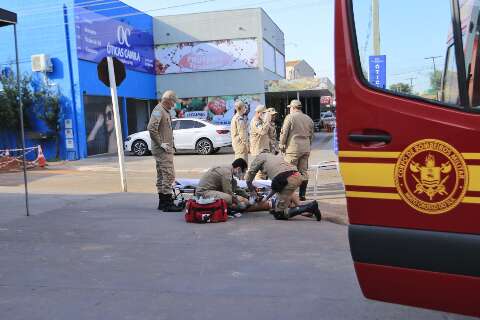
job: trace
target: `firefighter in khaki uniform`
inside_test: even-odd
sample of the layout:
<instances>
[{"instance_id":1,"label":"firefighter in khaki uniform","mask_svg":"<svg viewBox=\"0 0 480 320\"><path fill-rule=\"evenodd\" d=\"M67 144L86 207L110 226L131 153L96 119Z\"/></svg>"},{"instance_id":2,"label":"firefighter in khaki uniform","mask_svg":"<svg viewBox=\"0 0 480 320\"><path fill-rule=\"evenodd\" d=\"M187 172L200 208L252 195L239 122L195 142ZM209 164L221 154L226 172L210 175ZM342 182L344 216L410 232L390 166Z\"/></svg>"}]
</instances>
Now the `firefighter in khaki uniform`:
<instances>
[{"instance_id":1,"label":"firefighter in khaki uniform","mask_svg":"<svg viewBox=\"0 0 480 320\"><path fill-rule=\"evenodd\" d=\"M285 118L281 131L279 145L280 149L285 156L285 161L297 167L304 180L299 189L300 200L304 201L305 199L308 182L308 164L314 133L314 124L311 118L301 111L302 106L300 100L292 100L289 106L290 110L290 114Z\"/></svg>"},{"instance_id":2,"label":"firefighter in khaki uniform","mask_svg":"<svg viewBox=\"0 0 480 320\"><path fill-rule=\"evenodd\" d=\"M270 152L276 155L279 153L279 147L277 137L276 121L277 111L273 108L268 108L267 111L271 116L271 125L269 130L270 146Z\"/></svg>"},{"instance_id":3,"label":"firefighter in khaki uniform","mask_svg":"<svg viewBox=\"0 0 480 320\"><path fill-rule=\"evenodd\" d=\"M159 196L159 201L158 210L166 212L177 212L182 211L182 208L175 206L173 202L172 193L172 187L175 180L175 175L173 159L175 150L171 120L170 111L175 104L177 100L175 92L169 90L164 93L160 102L154 109L147 127L151 140L151 151L156 161L157 180L156 184Z\"/></svg>"},{"instance_id":4,"label":"firefighter in khaki uniform","mask_svg":"<svg viewBox=\"0 0 480 320\"><path fill-rule=\"evenodd\" d=\"M201 178L198 186L196 190L196 195L204 197L211 197L225 200L229 208L236 210L246 210L248 203L246 192L239 195L235 194L240 191L234 178L235 177L242 179L248 167L247 163L244 159L240 158L234 161L230 166L216 166L208 170Z\"/></svg>"},{"instance_id":5,"label":"firefighter in khaki uniform","mask_svg":"<svg viewBox=\"0 0 480 320\"><path fill-rule=\"evenodd\" d=\"M235 155L235 159L241 158L248 162L249 145L248 136L248 120L245 115L246 111L246 105L241 101L236 101L235 106L236 114L232 117L231 126L232 146L234 150Z\"/></svg>"},{"instance_id":6,"label":"firefighter in khaki uniform","mask_svg":"<svg viewBox=\"0 0 480 320\"><path fill-rule=\"evenodd\" d=\"M272 180L272 190L267 200L275 194L278 194L278 200L272 199L272 203L270 213L278 220L285 220L304 213L310 213L309 217L314 215L318 222L321 220L321 214L316 201L309 202L305 204L300 202L296 196L295 192L303 182L303 178L294 166L284 161L280 155L274 155L270 153L262 153L253 159L246 176L246 181L252 195L256 195L256 191L253 182L256 174L261 170Z\"/></svg>"},{"instance_id":7,"label":"firefighter in khaki uniform","mask_svg":"<svg viewBox=\"0 0 480 320\"><path fill-rule=\"evenodd\" d=\"M250 129L250 151L253 157L263 152L269 152L270 148L270 142L269 133L271 125L271 114L266 112L267 108L263 105L258 105L255 110L256 112L254 117L251 122Z\"/></svg>"},{"instance_id":8,"label":"firefighter in khaki uniform","mask_svg":"<svg viewBox=\"0 0 480 320\"><path fill-rule=\"evenodd\" d=\"M258 105L255 110L256 112L251 122L250 129L250 149L252 156L256 156L264 152L270 152L270 138L269 133L271 129L271 117L270 113L266 112L267 108L263 105ZM258 180L266 180L266 175L260 171L255 178Z\"/></svg>"}]
</instances>

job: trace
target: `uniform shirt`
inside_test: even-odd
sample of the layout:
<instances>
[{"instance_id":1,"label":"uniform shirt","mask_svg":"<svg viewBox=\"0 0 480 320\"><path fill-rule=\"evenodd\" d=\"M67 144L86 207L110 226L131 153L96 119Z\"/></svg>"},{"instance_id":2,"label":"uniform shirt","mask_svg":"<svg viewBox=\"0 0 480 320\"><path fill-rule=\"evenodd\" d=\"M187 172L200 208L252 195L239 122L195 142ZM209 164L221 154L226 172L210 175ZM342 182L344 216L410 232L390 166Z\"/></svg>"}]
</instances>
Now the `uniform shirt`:
<instances>
[{"instance_id":1,"label":"uniform shirt","mask_svg":"<svg viewBox=\"0 0 480 320\"><path fill-rule=\"evenodd\" d=\"M247 120L245 116L241 115L237 112L232 118L231 124L231 128L232 146L235 153L240 154L245 154L249 152L248 133L248 125Z\"/></svg>"},{"instance_id":2,"label":"uniform shirt","mask_svg":"<svg viewBox=\"0 0 480 320\"><path fill-rule=\"evenodd\" d=\"M246 181L252 182L254 179L256 174L260 170L266 174L270 180L271 180L279 174L284 172L291 171L296 171L296 167L284 161L282 155L274 155L270 153L262 153L254 158L246 175Z\"/></svg>"},{"instance_id":3,"label":"uniform shirt","mask_svg":"<svg viewBox=\"0 0 480 320\"><path fill-rule=\"evenodd\" d=\"M275 123L272 122L269 131L270 147L270 152L273 153L274 153L280 150L278 150L277 132L276 128Z\"/></svg>"},{"instance_id":4,"label":"uniform shirt","mask_svg":"<svg viewBox=\"0 0 480 320\"><path fill-rule=\"evenodd\" d=\"M311 118L307 115L302 112L295 112L288 114L284 121L280 136L280 146L286 146L286 153L303 153L310 152L314 133L314 124Z\"/></svg>"},{"instance_id":5,"label":"uniform shirt","mask_svg":"<svg viewBox=\"0 0 480 320\"><path fill-rule=\"evenodd\" d=\"M147 127L150 135L151 141L152 154L155 155L161 153L173 153L174 143L173 133L170 113L159 103L154 109L151 115L149 123ZM171 146L170 150L166 151L160 147L162 143L167 143Z\"/></svg>"},{"instance_id":6,"label":"uniform shirt","mask_svg":"<svg viewBox=\"0 0 480 320\"><path fill-rule=\"evenodd\" d=\"M232 166L218 166L209 169L200 179L199 184L197 188L197 192L201 194L202 192L211 191L218 191L223 192L230 195L233 195L233 181Z\"/></svg>"},{"instance_id":7,"label":"uniform shirt","mask_svg":"<svg viewBox=\"0 0 480 320\"><path fill-rule=\"evenodd\" d=\"M265 122L261 119L253 118L251 122L250 133L250 151L252 155L257 155L265 151L270 151L270 143L269 132L271 125Z\"/></svg>"}]
</instances>

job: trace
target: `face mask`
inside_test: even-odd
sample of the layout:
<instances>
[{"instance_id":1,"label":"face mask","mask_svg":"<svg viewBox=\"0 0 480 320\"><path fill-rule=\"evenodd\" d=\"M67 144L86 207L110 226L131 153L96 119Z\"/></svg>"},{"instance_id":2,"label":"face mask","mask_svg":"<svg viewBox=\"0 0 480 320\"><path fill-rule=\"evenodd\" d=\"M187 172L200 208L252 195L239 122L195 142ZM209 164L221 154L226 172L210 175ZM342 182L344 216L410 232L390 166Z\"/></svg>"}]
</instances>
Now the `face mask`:
<instances>
[{"instance_id":1,"label":"face mask","mask_svg":"<svg viewBox=\"0 0 480 320\"><path fill-rule=\"evenodd\" d=\"M239 169L235 169L233 173L234 177L235 177L240 180L243 180L244 174L244 172Z\"/></svg>"}]
</instances>

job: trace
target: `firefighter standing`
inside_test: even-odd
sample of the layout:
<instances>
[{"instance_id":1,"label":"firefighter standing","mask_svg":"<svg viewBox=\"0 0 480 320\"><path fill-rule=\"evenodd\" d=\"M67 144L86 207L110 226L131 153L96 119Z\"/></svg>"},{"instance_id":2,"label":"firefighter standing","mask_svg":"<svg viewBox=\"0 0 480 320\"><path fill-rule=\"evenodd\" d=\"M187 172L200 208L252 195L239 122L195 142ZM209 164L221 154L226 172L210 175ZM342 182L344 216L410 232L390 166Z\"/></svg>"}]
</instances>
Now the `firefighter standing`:
<instances>
[{"instance_id":1,"label":"firefighter standing","mask_svg":"<svg viewBox=\"0 0 480 320\"><path fill-rule=\"evenodd\" d=\"M303 183L303 178L293 165L288 163L279 155L274 155L270 153L261 153L253 159L246 176L246 181L252 195L256 195L256 191L253 182L255 176L259 171L263 171L272 181L271 186L272 190L267 200L275 194L278 194L278 200L272 200L271 212L277 220L285 220L304 213L309 213L314 215L318 222L321 220L321 214L316 200L305 204L300 203L295 197L295 192Z\"/></svg>"},{"instance_id":2,"label":"firefighter standing","mask_svg":"<svg viewBox=\"0 0 480 320\"><path fill-rule=\"evenodd\" d=\"M166 212L178 212L183 209L173 204L172 187L175 180L175 176L173 159L175 150L171 120L170 111L175 105L177 98L175 92L169 90L164 93L160 102L153 111L147 128L149 132L151 140L151 151L156 161L157 180L156 185L159 196L159 201L158 210Z\"/></svg>"},{"instance_id":3,"label":"firefighter standing","mask_svg":"<svg viewBox=\"0 0 480 320\"><path fill-rule=\"evenodd\" d=\"M280 149L285 156L285 161L297 167L303 178L303 180L299 190L300 200L305 200L308 181L308 161L310 154L314 133L314 124L311 118L302 112L302 103L298 100L292 100L289 106L290 110L290 114L285 119L281 131L279 145Z\"/></svg>"},{"instance_id":4,"label":"firefighter standing","mask_svg":"<svg viewBox=\"0 0 480 320\"><path fill-rule=\"evenodd\" d=\"M254 117L251 122L250 129L250 151L253 157L263 152L269 152L270 148L270 143L269 132L271 125L271 114L266 112L266 107L263 105L258 105L255 110L256 112Z\"/></svg>"},{"instance_id":5,"label":"firefighter standing","mask_svg":"<svg viewBox=\"0 0 480 320\"><path fill-rule=\"evenodd\" d=\"M255 110L256 112L254 117L251 122L250 129L250 140L251 146L250 150L253 157L254 157L264 152L270 152L270 138L269 134L271 127L271 114L267 112L266 106L262 105L258 105ZM265 180L266 176L261 170L256 177L257 180Z\"/></svg>"},{"instance_id":6,"label":"firefighter standing","mask_svg":"<svg viewBox=\"0 0 480 320\"><path fill-rule=\"evenodd\" d=\"M248 120L245 115L246 111L246 105L241 101L236 101L235 106L236 113L232 118L231 125L231 129L232 145L235 155L235 159L241 158L248 162L249 145L248 136Z\"/></svg>"},{"instance_id":7,"label":"firefighter standing","mask_svg":"<svg viewBox=\"0 0 480 320\"><path fill-rule=\"evenodd\" d=\"M270 148L270 152L276 155L277 154L279 153L279 147L277 137L276 121L277 111L273 108L268 108L267 111L271 116L271 125L269 130Z\"/></svg>"}]
</instances>

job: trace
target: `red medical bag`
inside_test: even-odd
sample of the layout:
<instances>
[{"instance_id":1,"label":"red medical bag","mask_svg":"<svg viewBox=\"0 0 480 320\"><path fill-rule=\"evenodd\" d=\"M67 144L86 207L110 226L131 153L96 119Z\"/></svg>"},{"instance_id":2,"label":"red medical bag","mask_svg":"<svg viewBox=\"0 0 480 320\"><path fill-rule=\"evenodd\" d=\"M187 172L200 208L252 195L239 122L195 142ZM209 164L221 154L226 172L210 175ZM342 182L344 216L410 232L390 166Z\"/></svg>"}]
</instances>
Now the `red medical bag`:
<instances>
[{"instance_id":1,"label":"red medical bag","mask_svg":"<svg viewBox=\"0 0 480 320\"><path fill-rule=\"evenodd\" d=\"M228 214L227 203L222 199L215 199L213 202L205 204L198 203L196 199L189 199L186 204L185 221L191 223L209 223L226 222L228 219Z\"/></svg>"}]
</instances>

